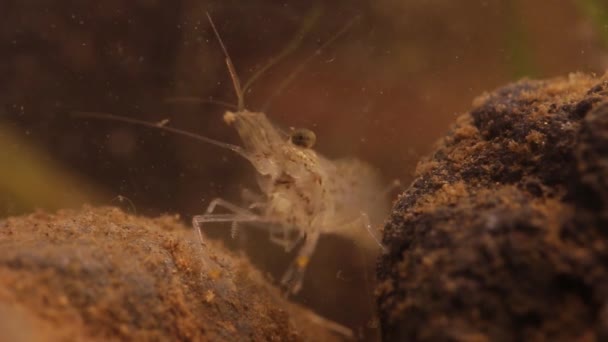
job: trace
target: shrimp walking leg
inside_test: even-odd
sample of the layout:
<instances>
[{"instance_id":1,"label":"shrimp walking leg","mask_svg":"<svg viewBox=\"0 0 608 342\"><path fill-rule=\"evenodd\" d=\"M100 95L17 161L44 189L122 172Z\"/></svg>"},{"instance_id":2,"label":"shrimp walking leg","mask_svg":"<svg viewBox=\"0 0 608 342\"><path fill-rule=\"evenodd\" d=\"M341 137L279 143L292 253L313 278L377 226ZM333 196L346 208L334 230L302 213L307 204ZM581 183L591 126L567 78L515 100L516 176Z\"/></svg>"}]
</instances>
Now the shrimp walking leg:
<instances>
[{"instance_id":1,"label":"shrimp walking leg","mask_svg":"<svg viewBox=\"0 0 608 342\"><path fill-rule=\"evenodd\" d=\"M248 210L240 207L225 200L221 198L214 198L209 204L206 210L206 214L210 214L214 211L217 206L222 207L231 211L236 214L241 214L245 216L256 216Z\"/></svg>"},{"instance_id":2,"label":"shrimp walking leg","mask_svg":"<svg viewBox=\"0 0 608 342\"><path fill-rule=\"evenodd\" d=\"M308 234L303 246L300 249L296 258L284 275L281 281L282 285L288 288L291 294L296 294L301 290L303 278L311 257L315 250L320 236L320 231L315 231L315 232Z\"/></svg>"},{"instance_id":3,"label":"shrimp walking leg","mask_svg":"<svg viewBox=\"0 0 608 342\"><path fill-rule=\"evenodd\" d=\"M236 229L236 225L240 222L261 222L268 221L249 211L220 198L215 198L208 206L204 215L198 215L193 217L192 221L193 227L199 238L201 245L204 245L204 240L202 234L203 224L211 222L232 222L231 229L233 233ZM229 214L212 214L216 207L222 207L232 212Z\"/></svg>"},{"instance_id":4,"label":"shrimp walking leg","mask_svg":"<svg viewBox=\"0 0 608 342\"><path fill-rule=\"evenodd\" d=\"M366 213L362 212L361 212L358 220L364 227L372 238L377 244L379 246L383 253L387 252L386 248L381 242L377 235L374 231L370 221L369 217Z\"/></svg>"},{"instance_id":5,"label":"shrimp walking leg","mask_svg":"<svg viewBox=\"0 0 608 342\"><path fill-rule=\"evenodd\" d=\"M357 229L364 228L368 234L381 250L383 253L387 252L386 248L381 242L371 223L369 216L365 212L361 212L358 217L351 219L347 221L334 221L330 226L334 227L333 231L338 234L342 232L346 234L345 232L354 228Z\"/></svg>"},{"instance_id":6,"label":"shrimp walking leg","mask_svg":"<svg viewBox=\"0 0 608 342\"><path fill-rule=\"evenodd\" d=\"M299 231L297 237L289 239L288 234L288 230L283 227L278 233L278 235L276 231L270 231L270 241L284 248L285 252L290 253L296 245L300 242L304 235L302 231Z\"/></svg>"}]
</instances>

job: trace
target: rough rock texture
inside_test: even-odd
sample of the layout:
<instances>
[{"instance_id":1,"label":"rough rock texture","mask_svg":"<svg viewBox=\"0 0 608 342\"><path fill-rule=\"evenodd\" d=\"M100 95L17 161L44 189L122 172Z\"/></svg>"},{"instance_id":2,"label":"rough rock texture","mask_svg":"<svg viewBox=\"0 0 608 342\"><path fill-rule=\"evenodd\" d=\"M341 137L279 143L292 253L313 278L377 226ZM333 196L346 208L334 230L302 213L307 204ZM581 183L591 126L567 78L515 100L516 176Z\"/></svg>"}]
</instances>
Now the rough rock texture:
<instances>
[{"instance_id":1,"label":"rough rock texture","mask_svg":"<svg viewBox=\"0 0 608 342\"><path fill-rule=\"evenodd\" d=\"M396 203L385 230L384 241L392 251L381 259L378 270L379 284L377 291L384 339L388 341L514 341L519 340L570 341L608 340L608 120L608 76L597 77L574 74L568 77L542 81L521 81L475 99L474 109L459 118L454 128L438 145L432 156L419 164L415 181Z\"/></svg>"},{"instance_id":2,"label":"rough rock texture","mask_svg":"<svg viewBox=\"0 0 608 342\"><path fill-rule=\"evenodd\" d=\"M208 242L204 251L198 245L189 229L177 223L173 217L162 217L156 220L135 217L111 208L94 209L86 208L80 211L62 211L56 214L38 213L23 217L8 218L0 223L0 339L14 341L140 340L193 341L254 341L342 340L317 323L318 318L309 311L286 300L245 260L231 255L221 246Z\"/></svg>"}]
</instances>

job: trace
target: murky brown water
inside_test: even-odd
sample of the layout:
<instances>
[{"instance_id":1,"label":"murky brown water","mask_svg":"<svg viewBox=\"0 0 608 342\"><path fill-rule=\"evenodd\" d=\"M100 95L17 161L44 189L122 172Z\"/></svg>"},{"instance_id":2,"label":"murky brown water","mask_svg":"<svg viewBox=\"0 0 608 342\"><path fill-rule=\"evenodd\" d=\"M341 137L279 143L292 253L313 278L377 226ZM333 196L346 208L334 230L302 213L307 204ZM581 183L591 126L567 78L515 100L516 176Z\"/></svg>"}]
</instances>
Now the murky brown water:
<instances>
[{"instance_id":1,"label":"murky brown water","mask_svg":"<svg viewBox=\"0 0 608 342\"><path fill-rule=\"evenodd\" d=\"M11 1L1 4L0 54L1 58L0 127L0 216L16 215L37 208L54 209L83 204L114 204L128 211L132 206L118 200L119 195L130 199L139 214L152 215L165 212L180 212L185 218L201 212L212 197L237 199L242 187L255 187L252 168L233 154L180 137L118 123L76 119L68 114L74 110L99 111L154 121L169 118L172 125L224 141L238 143L236 135L221 119L224 109L215 105L168 101L174 97L194 97L236 102L218 42L214 39L204 12L212 14L243 82L294 40L295 33L310 25L295 51L262 76L245 96L248 109L259 110L270 97L274 99L266 113L281 127L310 127L318 137L317 149L329 157L356 156L377 166L387 182L398 177L407 185L418 158L448 129L456 114L467 110L476 95L524 76L544 78L575 71L602 72L608 65L608 7L595 0L574 2L476 1L461 3L446 0L428 1L191 1L113 1L95 3L70 2L47 4ZM310 305L351 326L362 325L368 318L366 301L352 302L361 289L337 293L316 279L332 278L339 271L348 279L362 279L356 250L346 242L332 241L321 244L315 271L302 298ZM259 265L279 275L290 258L265 245L261 249L253 236L239 245L255 254ZM284 79L354 17L361 17L346 33L308 63L281 94L273 95ZM335 250L345 251L336 262Z\"/></svg>"}]
</instances>

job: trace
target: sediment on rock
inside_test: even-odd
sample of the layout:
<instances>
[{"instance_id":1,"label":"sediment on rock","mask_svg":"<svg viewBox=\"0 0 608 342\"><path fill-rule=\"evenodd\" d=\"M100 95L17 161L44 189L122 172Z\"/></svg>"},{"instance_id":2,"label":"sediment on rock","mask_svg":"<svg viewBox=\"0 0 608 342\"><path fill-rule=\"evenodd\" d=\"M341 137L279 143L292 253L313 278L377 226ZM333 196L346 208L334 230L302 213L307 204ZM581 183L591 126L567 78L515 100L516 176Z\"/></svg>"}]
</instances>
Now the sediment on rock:
<instances>
[{"instance_id":1,"label":"sediment on rock","mask_svg":"<svg viewBox=\"0 0 608 342\"><path fill-rule=\"evenodd\" d=\"M245 340L268 341L334 341L342 338L310 320L315 315L304 308L289 302L254 269L247 260L234 256L220 245L208 241L202 250L192 232L171 217L149 219L132 216L113 208L85 208L79 211L61 211L56 214L39 213L0 221L0 326L3 336L15 341L102 340L240 341Z\"/></svg>"},{"instance_id":2,"label":"sediment on rock","mask_svg":"<svg viewBox=\"0 0 608 342\"><path fill-rule=\"evenodd\" d=\"M433 154L418 165L417 178L395 204L384 234L384 243L390 246L390 253L381 258L378 269L379 285L377 289L384 338L388 341L405 340L411 341L474 340L484 341L608 339L608 243L606 229L608 222L608 78L574 74L567 77L541 81L525 80L502 88L475 100L473 109L459 118L452 130L438 144Z\"/></svg>"}]
</instances>

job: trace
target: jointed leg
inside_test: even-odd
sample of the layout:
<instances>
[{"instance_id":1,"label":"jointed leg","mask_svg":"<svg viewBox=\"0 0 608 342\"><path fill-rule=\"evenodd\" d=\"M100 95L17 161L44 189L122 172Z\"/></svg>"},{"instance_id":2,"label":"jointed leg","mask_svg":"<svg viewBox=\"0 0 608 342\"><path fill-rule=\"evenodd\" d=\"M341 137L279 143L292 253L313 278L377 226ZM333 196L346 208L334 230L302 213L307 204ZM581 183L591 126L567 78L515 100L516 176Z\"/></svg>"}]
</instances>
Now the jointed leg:
<instances>
[{"instance_id":1,"label":"jointed leg","mask_svg":"<svg viewBox=\"0 0 608 342\"><path fill-rule=\"evenodd\" d=\"M230 234L232 239L235 239L238 233L238 221L233 221L231 225L230 232Z\"/></svg>"},{"instance_id":2,"label":"jointed leg","mask_svg":"<svg viewBox=\"0 0 608 342\"><path fill-rule=\"evenodd\" d=\"M256 216L243 216L239 214L207 214L201 215L194 216L192 221L194 230L197 232L201 245L204 245L204 241L202 233L203 224L211 222L260 222L264 221L260 217Z\"/></svg>"},{"instance_id":3,"label":"jointed leg","mask_svg":"<svg viewBox=\"0 0 608 342\"><path fill-rule=\"evenodd\" d=\"M296 294L301 290L303 278L311 257L315 250L318 240L320 236L320 232L317 231L307 235L307 238L294 261L288 269L281 280L281 284L288 287L291 294Z\"/></svg>"},{"instance_id":4,"label":"jointed leg","mask_svg":"<svg viewBox=\"0 0 608 342\"><path fill-rule=\"evenodd\" d=\"M210 214L214 211L217 206L222 207L231 211L231 212L246 215L255 215L248 210L243 208L239 206L231 203L221 198L214 198L209 204L206 210L206 214Z\"/></svg>"},{"instance_id":5,"label":"jointed leg","mask_svg":"<svg viewBox=\"0 0 608 342\"><path fill-rule=\"evenodd\" d=\"M381 243L380 239L379 239L374 231L370 221L369 217L366 213L362 212L361 213L359 219L359 220L363 225L373 240L375 241L382 251L382 253L386 253L387 251L386 247Z\"/></svg>"},{"instance_id":6,"label":"jointed leg","mask_svg":"<svg viewBox=\"0 0 608 342\"><path fill-rule=\"evenodd\" d=\"M288 231L286 227L282 227L281 231L278 233L283 236L277 236L276 232L271 230L270 233L270 238L269 236L270 241L284 248L285 252L289 253L293 248L297 245L304 235L301 231L298 231L298 235L294 238L290 239L287 235Z\"/></svg>"},{"instance_id":7,"label":"jointed leg","mask_svg":"<svg viewBox=\"0 0 608 342\"><path fill-rule=\"evenodd\" d=\"M349 221L342 221L334 222L326 225L333 227L335 233L339 233L340 230L344 232L347 235L345 231L351 229L360 229L361 227L365 228L370 237L379 247L383 253L387 253L386 247L381 243L380 239L377 235L372 226L370 222L369 216L362 211L358 217Z\"/></svg>"},{"instance_id":8,"label":"jointed leg","mask_svg":"<svg viewBox=\"0 0 608 342\"><path fill-rule=\"evenodd\" d=\"M212 200L206 210L205 214L194 216L192 220L193 228L198 235L201 245L204 245L204 240L202 234L202 227L204 223L213 222L230 222L232 223L231 227L232 233L236 230L236 225L240 222L258 222L265 221L260 217L252 213L249 211L231 203L220 198ZM230 214L212 214L212 213L218 205L233 212Z\"/></svg>"}]
</instances>

